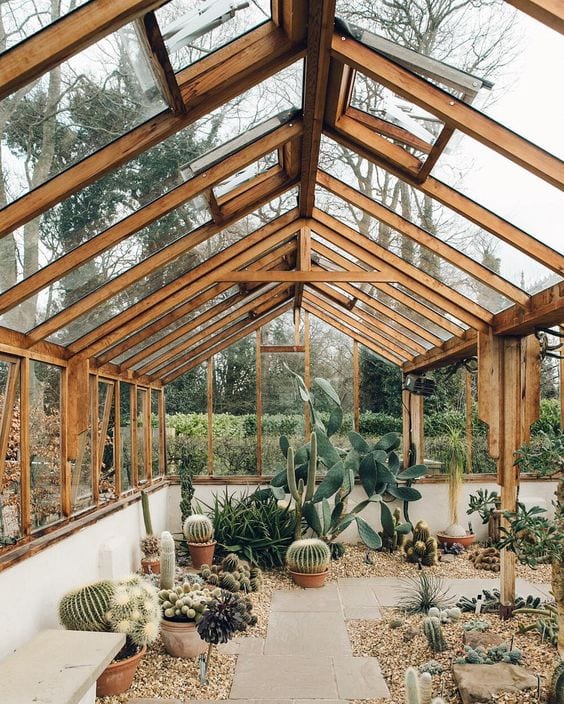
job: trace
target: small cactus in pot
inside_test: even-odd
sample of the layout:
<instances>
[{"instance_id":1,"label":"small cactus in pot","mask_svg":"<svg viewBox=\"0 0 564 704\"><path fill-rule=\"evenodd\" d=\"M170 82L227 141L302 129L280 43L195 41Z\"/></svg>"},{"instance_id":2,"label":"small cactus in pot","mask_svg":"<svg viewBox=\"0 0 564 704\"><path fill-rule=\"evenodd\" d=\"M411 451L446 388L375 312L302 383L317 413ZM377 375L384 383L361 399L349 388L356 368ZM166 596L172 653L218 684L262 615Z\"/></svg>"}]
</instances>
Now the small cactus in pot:
<instances>
[{"instance_id":1,"label":"small cactus in pot","mask_svg":"<svg viewBox=\"0 0 564 704\"><path fill-rule=\"evenodd\" d=\"M154 535L148 535L141 539L140 544L141 551L143 556L141 562L142 569L145 574L158 574L160 571L160 542L158 537Z\"/></svg>"},{"instance_id":2,"label":"small cactus in pot","mask_svg":"<svg viewBox=\"0 0 564 704\"><path fill-rule=\"evenodd\" d=\"M214 539L214 531L212 522L207 516L200 514L194 514L186 518L183 527L183 532L189 548L193 566L198 569L203 565L212 563L216 542Z\"/></svg>"},{"instance_id":3,"label":"small cactus in pot","mask_svg":"<svg viewBox=\"0 0 564 704\"><path fill-rule=\"evenodd\" d=\"M286 555L286 559L289 570L295 583L303 587L322 587L328 572L331 558L330 550L326 543L319 539L314 538L295 540L289 547Z\"/></svg>"}]
</instances>

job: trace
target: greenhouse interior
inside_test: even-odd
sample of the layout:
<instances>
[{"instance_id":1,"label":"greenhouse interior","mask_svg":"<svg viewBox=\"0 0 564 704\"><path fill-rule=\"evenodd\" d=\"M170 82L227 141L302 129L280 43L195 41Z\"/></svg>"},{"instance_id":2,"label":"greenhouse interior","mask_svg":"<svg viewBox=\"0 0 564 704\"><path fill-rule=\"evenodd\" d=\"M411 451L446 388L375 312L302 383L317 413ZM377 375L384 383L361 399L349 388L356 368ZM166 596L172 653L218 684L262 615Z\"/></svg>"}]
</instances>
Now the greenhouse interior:
<instances>
[{"instance_id":1,"label":"greenhouse interior","mask_svg":"<svg viewBox=\"0 0 564 704\"><path fill-rule=\"evenodd\" d=\"M0 8L0 700L4 704L217 704L221 702L292 704L564 704L564 129L564 2L555 0L2 0Z\"/></svg>"}]
</instances>

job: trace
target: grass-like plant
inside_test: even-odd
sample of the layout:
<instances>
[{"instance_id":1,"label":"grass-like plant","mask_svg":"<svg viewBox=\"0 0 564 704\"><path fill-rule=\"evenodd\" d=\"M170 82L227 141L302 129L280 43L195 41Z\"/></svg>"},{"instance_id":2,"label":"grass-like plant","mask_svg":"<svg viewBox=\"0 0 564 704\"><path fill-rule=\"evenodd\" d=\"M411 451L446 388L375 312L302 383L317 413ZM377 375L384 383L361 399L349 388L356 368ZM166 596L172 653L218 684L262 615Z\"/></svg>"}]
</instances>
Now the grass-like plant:
<instances>
[{"instance_id":1,"label":"grass-like plant","mask_svg":"<svg viewBox=\"0 0 564 704\"><path fill-rule=\"evenodd\" d=\"M409 614L427 614L430 608L435 607L443 609L451 604L454 600L447 587L445 586L443 578L434 576L423 571L416 577L408 577L402 580L401 591L402 595L396 606Z\"/></svg>"}]
</instances>

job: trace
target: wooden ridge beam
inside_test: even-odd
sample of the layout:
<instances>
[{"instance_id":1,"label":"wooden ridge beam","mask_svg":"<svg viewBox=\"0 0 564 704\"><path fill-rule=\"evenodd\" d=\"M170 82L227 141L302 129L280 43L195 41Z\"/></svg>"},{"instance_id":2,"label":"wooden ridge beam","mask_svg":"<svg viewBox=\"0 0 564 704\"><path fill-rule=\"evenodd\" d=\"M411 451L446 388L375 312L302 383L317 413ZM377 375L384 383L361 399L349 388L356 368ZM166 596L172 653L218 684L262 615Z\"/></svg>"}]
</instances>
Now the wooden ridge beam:
<instances>
[{"instance_id":1,"label":"wooden ridge beam","mask_svg":"<svg viewBox=\"0 0 564 704\"><path fill-rule=\"evenodd\" d=\"M70 351L75 354L87 348L91 356L125 338L132 333L155 321L171 310L215 283L217 267L243 266L277 245L293 237L297 228L294 221L299 211L295 209L286 213L227 248L194 269L159 289L121 313L97 327L69 346Z\"/></svg>"},{"instance_id":2,"label":"wooden ridge beam","mask_svg":"<svg viewBox=\"0 0 564 704\"><path fill-rule=\"evenodd\" d=\"M506 0L508 3L559 33L564 35L564 6L561 0Z\"/></svg>"},{"instance_id":3,"label":"wooden ridge beam","mask_svg":"<svg viewBox=\"0 0 564 704\"><path fill-rule=\"evenodd\" d=\"M549 183L560 189L564 189L564 165L562 161L452 95L355 40L335 33L331 46L332 55L403 97L431 113L443 121L446 125L456 128Z\"/></svg>"},{"instance_id":4,"label":"wooden ridge beam","mask_svg":"<svg viewBox=\"0 0 564 704\"><path fill-rule=\"evenodd\" d=\"M252 320L245 326L230 334L230 336L222 340L201 354L187 362L183 365L167 376L159 380L165 385L197 366L208 358L218 353L257 330L264 325L291 309L291 301L281 305L267 313Z\"/></svg>"},{"instance_id":5,"label":"wooden ridge beam","mask_svg":"<svg viewBox=\"0 0 564 704\"><path fill-rule=\"evenodd\" d=\"M372 148L368 148L357 139L356 130L347 133L326 126L325 133L346 148L382 167L411 186L455 212L558 274L564 277L564 256L542 242L456 190L438 180L431 177L420 183L408 173L396 167L386 158L385 153Z\"/></svg>"},{"instance_id":6,"label":"wooden ridge beam","mask_svg":"<svg viewBox=\"0 0 564 704\"><path fill-rule=\"evenodd\" d=\"M300 188L300 215L306 217L311 216L314 204L315 182L324 115L329 69L331 40L333 34L336 0L308 0L307 47L304 89L304 135L302 143L301 181Z\"/></svg>"},{"instance_id":7,"label":"wooden ridge beam","mask_svg":"<svg viewBox=\"0 0 564 704\"><path fill-rule=\"evenodd\" d=\"M281 286L272 291L265 292L254 300L249 301L239 309L235 310L194 334L188 339L181 342L155 359L150 361L134 372L134 377L149 376L165 376L178 366L178 360L188 351L195 356L199 355L210 346L218 335L223 336L230 326L238 324L246 325L249 319L267 312L280 303L287 301L289 296L288 292L289 286Z\"/></svg>"},{"instance_id":8,"label":"wooden ridge beam","mask_svg":"<svg viewBox=\"0 0 564 704\"><path fill-rule=\"evenodd\" d=\"M274 282L291 282L304 284L318 282L395 282L396 280L392 274L362 270L356 271L301 271L269 270L263 272L233 271L225 272L218 276L218 281L233 282L259 282L263 283Z\"/></svg>"},{"instance_id":9,"label":"wooden ridge beam","mask_svg":"<svg viewBox=\"0 0 564 704\"><path fill-rule=\"evenodd\" d=\"M181 206L224 178L256 160L301 132L302 127L299 120L289 124L283 125L269 134L244 148L212 167L208 171L193 178L133 213L101 233L75 248L17 284L0 295L0 315L59 279L76 267L83 264ZM225 218L219 225L209 225L214 233L230 222L241 216L241 210ZM172 248L177 246L177 241L167 247ZM266 196L266 192L262 192L263 200ZM275 183L275 189L281 184Z\"/></svg>"},{"instance_id":10,"label":"wooden ridge beam","mask_svg":"<svg viewBox=\"0 0 564 704\"><path fill-rule=\"evenodd\" d=\"M66 59L84 49L138 17L163 5L166 0L93 0L62 17L5 52L0 58L0 73L2 80L0 87L0 101L58 65Z\"/></svg>"},{"instance_id":11,"label":"wooden ridge beam","mask_svg":"<svg viewBox=\"0 0 564 704\"><path fill-rule=\"evenodd\" d=\"M466 297L385 249L372 240L324 213L316 209L313 214L317 224L312 228L326 238L370 266L392 274L400 284L429 301L475 329L486 329L493 319L493 315Z\"/></svg>"},{"instance_id":12,"label":"wooden ridge beam","mask_svg":"<svg viewBox=\"0 0 564 704\"><path fill-rule=\"evenodd\" d=\"M303 47L290 43L284 33L270 22L229 44L227 52L219 50L176 75L186 107L185 115L175 115L169 110L162 113L142 124L16 200L1 211L0 238L44 212L52 206L191 124L211 111L301 58L304 53Z\"/></svg>"},{"instance_id":13,"label":"wooden ridge beam","mask_svg":"<svg viewBox=\"0 0 564 704\"><path fill-rule=\"evenodd\" d=\"M525 292L499 275L474 260L470 257L383 205L362 194L342 181L320 170L317 177L318 183L331 192L397 231L434 252L440 257L512 301L524 306L528 303L530 296Z\"/></svg>"}]
</instances>

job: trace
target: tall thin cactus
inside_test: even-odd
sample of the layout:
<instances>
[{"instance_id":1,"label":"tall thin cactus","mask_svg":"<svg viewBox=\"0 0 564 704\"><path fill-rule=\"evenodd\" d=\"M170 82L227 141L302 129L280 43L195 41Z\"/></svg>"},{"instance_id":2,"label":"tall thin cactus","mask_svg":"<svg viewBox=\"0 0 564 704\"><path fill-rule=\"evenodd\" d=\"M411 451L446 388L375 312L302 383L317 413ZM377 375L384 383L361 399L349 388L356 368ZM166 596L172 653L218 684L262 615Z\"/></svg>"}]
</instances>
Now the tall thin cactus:
<instances>
[{"instance_id":1,"label":"tall thin cactus","mask_svg":"<svg viewBox=\"0 0 564 704\"><path fill-rule=\"evenodd\" d=\"M174 540L170 532L164 530L161 536L160 565L160 589L172 589L174 586L176 565L175 554L175 547Z\"/></svg>"},{"instance_id":2,"label":"tall thin cactus","mask_svg":"<svg viewBox=\"0 0 564 704\"><path fill-rule=\"evenodd\" d=\"M153 535L153 530L151 516L150 511L149 498L146 492L142 490L141 494L141 498L143 517L145 529L147 536Z\"/></svg>"},{"instance_id":3,"label":"tall thin cactus","mask_svg":"<svg viewBox=\"0 0 564 704\"><path fill-rule=\"evenodd\" d=\"M297 540L301 537L302 531L302 514L304 504L312 499L315 488L315 479L317 467L317 435L312 431L310 439L310 452L306 484L301 478L296 482L295 466L294 461L294 452L292 448L288 448L287 459L287 482L291 496L294 501L294 509L296 518L295 531L295 539Z\"/></svg>"},{"instance_id":4,"label":"tall thin cactus","mask_svg":"<svg viewBox=\"0 0 564 704\"><path fill-rule=\"evenodd\" d=\"M405 677L406 699L407 704L446 704L442 698L432 699L432 679L430 673L422 673L421 676L415 668L411 667L406 670Z\"/></svg>"}]
</instances>

